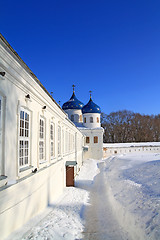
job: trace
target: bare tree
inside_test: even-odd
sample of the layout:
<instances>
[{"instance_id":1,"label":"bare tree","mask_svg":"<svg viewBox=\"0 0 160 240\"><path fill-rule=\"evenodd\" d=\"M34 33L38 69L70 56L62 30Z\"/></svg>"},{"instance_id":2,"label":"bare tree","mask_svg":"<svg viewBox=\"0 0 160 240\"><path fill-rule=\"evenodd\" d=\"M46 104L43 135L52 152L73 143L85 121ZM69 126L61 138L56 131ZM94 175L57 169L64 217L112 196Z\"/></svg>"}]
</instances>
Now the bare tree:
<instances>
[{"instance_id":1,"label":"bare tree","mask_svg":"<svg viewBox=\"0 0 160 240\"><path fill-rule=\"evenodd\" d=\"M155 116L153 115L142 115L138 113L130 112L132 111L122 110L124 111L111 112L109 115L102 113L102 127L103 125L105 131L104 136L104 142L111 142L115 143L128 142L139 142L156 141L160 141L160 114Z\"/></svg>"}]
</instances>

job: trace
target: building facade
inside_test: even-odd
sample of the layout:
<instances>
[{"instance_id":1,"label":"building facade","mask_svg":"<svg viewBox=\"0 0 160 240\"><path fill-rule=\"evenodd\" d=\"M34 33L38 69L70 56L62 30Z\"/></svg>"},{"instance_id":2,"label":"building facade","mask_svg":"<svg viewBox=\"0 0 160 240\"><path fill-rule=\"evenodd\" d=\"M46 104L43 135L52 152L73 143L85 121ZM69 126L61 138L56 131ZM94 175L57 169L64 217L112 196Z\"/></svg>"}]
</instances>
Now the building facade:
<instances>
[{"instance_id":1,"label":"building facade","mask_svg":"<svg viewBox=\"0 0 160 240\"><path fill-rule=\"evenodd\" d=\"M39 212L61 195L66 185L66 163L74 161L75 175L82 165L83 157L83 153L84 137L82 133L68 117L68 116L55 101L40 82L34 74L23 61L9 44L1 34L0 37L0 227L1 239L5 238L13 231L20 227Z\"/></svg>"}]
</instances>

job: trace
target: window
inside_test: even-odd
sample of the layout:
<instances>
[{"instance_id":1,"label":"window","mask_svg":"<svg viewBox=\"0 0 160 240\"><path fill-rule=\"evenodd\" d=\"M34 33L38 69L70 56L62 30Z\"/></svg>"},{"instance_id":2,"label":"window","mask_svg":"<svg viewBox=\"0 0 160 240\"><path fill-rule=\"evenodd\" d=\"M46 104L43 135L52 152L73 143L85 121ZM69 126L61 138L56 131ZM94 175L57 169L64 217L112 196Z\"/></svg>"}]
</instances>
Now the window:
<instances>
[{"instance_id":1,"label":"window","mask_svg":"<svg viewBox=\"0 0 160 240\"><path fill-rule=\"evenodd\" d=\"M80 115L80 122L82 122L82 115Z\"/></svg>"},{"instance_id":2,"label":"window","mask_svg":"<svg viewBox=\"0 0 160 240\"><path fill-rule=\"evenodd\" d=\"M74 115L71 115L71 121L74 121Z\"/></svg>"},{"instance_id":3,"label":"window","mask_svg":"<svg viewBox=\"0 0 160 240\"><path fill-rule=\"evenodd\" d=\"M84 117L84 123L86 123L86 117Z\"/></svg>"},{"instance_id":4,"label":"window","mask_svg":"<svg viewBox=\"0 0 160 240\"><path fill-rule=\"evenodd\" d=\"M97 117L97 123L99 123L99 117Z\"/></svg>"},{"instance_id":5,"label":"window","mask_svg":"<svg viewBox=\"0 0 160 240\"><path fill-rule=\"evenodd\" d=\"M0 95L0 130L2 127L2 97Z\"/></svg>"},{"instance_id":6,"label":"window","mask_svg":"<svg viewBox=\"0 0 160 240\"><path fill-rule=\"evenodd\" d=\"M73 141L73 143L72 148L74 152L75 144L75 137L76 136L72 135Z\"/></svg>"},{"instance_id":7,"label":"window","mask_svg":"<svg viewBox=\"0 0 160 240\"><path fill-rule=\"evenodd\" d=\"M65 141L64 132L64 128L62 131L62 142L63 140L62 145L62 152L64 155L65 151Z\"/></svg>"},{"instance_id":8,"label":"window","mask_svg":"<svg viewBox=\"0 0 160 240\"><path fill-rule=\"evenodd\" d=\"M68 137L68 133L66 129L65 136L65 153L69 152L68 151L67 149Z\"/></svg>"},{"instance_id":9,"label":"window","mask_svg":"<svg viewBox=\"0 0 160 240\"><path fill-rule=\"evenodd\" d=\"M2 116L3 118L2 113L3 115L2 108L2 98L0 95L0 176L2 173L2 148L3 150L2 145L2 125L3 127L2 122Z\"/></svg>"},{"instance_id":10,"label":"window","mask_svg":"<svg viewBox=\"0 0 160 240\"><path fill-rule=\"evenodd\" d=\"M94 143L98 143L98 136L94 136Z\"/></svg>"},{"instance_id":11,"label":"window","mask_svg":"<svg viewBox=\"0 0 160 240\"><path fill-rule=\"evenodd\" d=\"M25 110L21 110L20 113L20 121L19 138L19 164L20 168L23 167L28 166L29 164L29 144L30 122L30 116L29 112Z\"/></svg>"},{"instance_id":12,"label":"window","mask_svg":"<svg viewBox=\"0 0 160 240\"><path fill-rule=\"evenodd\" d=\"M51 156L51 161L55 156L55 124L51 123L50 128L50 140L51 148L50 152Z\"/></svg>"},{"instance_id":13,"label":"window","mask_svg":"<svg viewBox=\"0 0 160 240\"><path fill-rule=\"evenodd\" d=\"M41 118L40 120L39 131L39 158L40 162L45 161L45 120Z\"/></svg>"},{"instance_id":14,"label":"window","mask_svg":"<svg viewBox=\"0 0 160 240\"><path fill-rule=\"evenodd\" d=\"M86 137L86 143L90 143L90 138L88 137Z\"/></svg>"},{"instance_id":15,"label":"window","mask_svg":"<svg viewBox=\"0 0 160 240\"><path fill-rule=\"evenodd\" d=\"M90 123L93 123L93 117L90 117Z\"/></svg>"},{"instance_id":16,"label":"window","mask_svg":"<svg viewBox=\"0 0 160 240\"><path fill-rule=\"evenodd\" d=\"M61 128L62 127L58 126L58 157L61 153Z\"/></svg>"}]
</instances>

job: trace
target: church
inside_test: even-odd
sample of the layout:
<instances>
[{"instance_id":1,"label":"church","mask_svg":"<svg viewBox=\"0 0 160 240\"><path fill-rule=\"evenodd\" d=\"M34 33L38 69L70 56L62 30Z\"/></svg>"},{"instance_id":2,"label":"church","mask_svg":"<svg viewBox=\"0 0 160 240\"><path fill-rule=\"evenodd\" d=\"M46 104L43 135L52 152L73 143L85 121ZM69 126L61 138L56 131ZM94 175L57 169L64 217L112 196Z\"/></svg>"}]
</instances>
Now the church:
<instances>
[{"instance_id":1,"label":"church","mask_svg":"<svg viewBox=\"0 0 160 240\"><path fill-rule=\"evenodd\" d=\"M62 105L62 109L31 70L7 41L0 33L0 227L1 239L5 239L8 235L23 225L33 217L42 211L62 194L67 184L68 177L68 169L73 169L72 181L80 170L84 159L102 159L103 155L103 128L101 127L100 118L101 111L99 106L94 103L91 96L86 106L76 98L74 86L73 87L73 93L70 99Z\"/></svg>"},{"instance_id":2,"label":"church","mask_svg":"<svg viewBox=\"0 0 160 240\"><path fill-rule=\"evenodd\" d=\"M90 98L87 104L85 105L80 101L77 98L75 94L75 85L73 85L73 93L71 97L68 101L63 104L62 109L67 113L69 118L76 126L82 133L85 137L84 147L84 159L96 159L98 160L103 158L103 134L104 130L101 126L101 120L100 116L101 114L101 110L99 106L93 102L90 90Z\"/></svg>"}]
</instances>

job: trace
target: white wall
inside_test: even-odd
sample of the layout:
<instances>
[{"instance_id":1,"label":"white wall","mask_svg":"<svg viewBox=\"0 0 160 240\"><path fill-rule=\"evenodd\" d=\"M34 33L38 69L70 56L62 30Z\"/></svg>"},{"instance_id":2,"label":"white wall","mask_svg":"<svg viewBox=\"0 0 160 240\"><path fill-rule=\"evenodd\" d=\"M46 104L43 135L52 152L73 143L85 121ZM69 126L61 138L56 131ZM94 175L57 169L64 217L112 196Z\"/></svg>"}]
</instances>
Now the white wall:
<instances>
[{"instance_id":1,"label":"white wall","mask_svg":"<svg viewBox=\"0 0 160 240\"><path fill-rule=\"evenodd\" d=\"M130 146L126 147L107 147L105 143L104 145L103 150L103 157L105 158L113 155L122 154L137 154L144 153L142 154L153 153L160 153L160 147L159 145L147 146L148 145L144 146L140 146L139 144L139 146L129 147Z\"/></svg>"},{"instance_id":2,"label":"white wall","mask_svg":"<svg viewBox=\"0 0 160 240\"><path fill-rule=\"evenodd\" d=\"M68 118L66 114L60 107L51 97L40 83L31 76L30 71L22 61L18 59L7 44L0 38L0 71L6 72L5 77L0 77L0 95L3 100L3 127L2 136L3 152L0 156L0 166L1 164L0 173L0 227L1 239L3 239L14 230L23 225L24 223L54 200L62 193L66 183L65 172L65 161L77 161L77 172L82 165L83 155L82 145L83 141L83 135ZM20 151L20 110L28 111L30 117L29 126L29 165L20 167L19 163ZM45 157L43 163L39 160L40 118L43 118L45 122L45 136L44 140L45 146ZM55 155L51 159L51 147L50 126L52 122L55 126L55 134L54 143ZM60 151L58 154L58 127L60 127ZM26 94L30 94L30 101L25 98ZM37 171L35 174L31 172L37 167ZM43 111L43 106L47 107Z\"/></svg>"}]
</instances>

